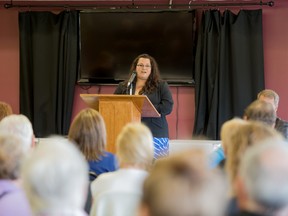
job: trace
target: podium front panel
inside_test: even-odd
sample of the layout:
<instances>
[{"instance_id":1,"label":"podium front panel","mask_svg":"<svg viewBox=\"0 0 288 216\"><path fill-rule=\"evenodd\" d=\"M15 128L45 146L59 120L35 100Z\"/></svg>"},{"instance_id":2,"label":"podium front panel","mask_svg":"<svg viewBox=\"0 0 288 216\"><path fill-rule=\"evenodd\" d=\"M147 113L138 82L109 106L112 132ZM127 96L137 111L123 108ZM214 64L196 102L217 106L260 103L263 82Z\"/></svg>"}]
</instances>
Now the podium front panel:
<instances>
[{"instance_id":1,"label":"podium front panel","mask_svg":"<svg viewBox=\"0 0 288 216\"><path fill-rule=\"evenodd\" d=\"M103 117L106 125L107 135L107 151L114 153L116 152L116 145L115 147L117 137L125 125L130 122L140 122L141 120L141 114L138 109L134 106L133 102L129 101L113 101L113 103L110 101L101 101L99 104L99 111Z\"/></svg>"},{"instance_id":2,"label":"podium front panel","mask_svg":"<svg viewBox=\"0 0 288 216\"><path fill-rule=\"evenodd\" d=\"M107 143L106 147L107 151L114 153L116 152L116 145L115 147L117 137L120 132L125 125L130 122L141 122L141 117L160 117L160 115L147 97L143 95L129 95L97 94L80 94L81 97L89 107L98 110L104 119L106 125L107 137Z\"/></svg>"}]
</instances>

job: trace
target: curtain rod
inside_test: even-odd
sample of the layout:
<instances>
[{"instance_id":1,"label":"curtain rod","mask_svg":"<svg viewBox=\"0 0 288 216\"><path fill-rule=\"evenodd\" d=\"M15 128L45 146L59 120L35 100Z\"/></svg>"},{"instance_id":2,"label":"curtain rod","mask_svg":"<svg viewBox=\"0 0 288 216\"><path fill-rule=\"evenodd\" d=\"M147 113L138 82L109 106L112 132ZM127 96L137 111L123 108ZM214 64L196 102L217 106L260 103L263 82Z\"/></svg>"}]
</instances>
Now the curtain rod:
<instances>
[{"instance_id":1,"label":"curtain rod","mask_svg":"<svg viewBox=\"0 0 288 216\"><path fill-rule=\"evenodd\" d=\"M126 8L127 9L140 9L149 8L164 7L168 7L166 8L171 9L174 7L188 7L189 9L192 7L228 7L249 6L268 6L273 7L274 5L274 1L269 1L265 2L261 1L257 2L240 2L236 3L232 2L228 3L213 3L209 2L205 3L199 3L191 2L190 0L189 4L134 4L134 3L130 5L124 4L113 5L93 4L39 4L20 4L6 3L4 4L4 8L8 9L13 8L21 8L25 7L32 8L48 8L46 7L55 8L87 8L96 9L97 7L102 8L115 9L119 8L120 9Z\"/></svg>"}]
</instances>

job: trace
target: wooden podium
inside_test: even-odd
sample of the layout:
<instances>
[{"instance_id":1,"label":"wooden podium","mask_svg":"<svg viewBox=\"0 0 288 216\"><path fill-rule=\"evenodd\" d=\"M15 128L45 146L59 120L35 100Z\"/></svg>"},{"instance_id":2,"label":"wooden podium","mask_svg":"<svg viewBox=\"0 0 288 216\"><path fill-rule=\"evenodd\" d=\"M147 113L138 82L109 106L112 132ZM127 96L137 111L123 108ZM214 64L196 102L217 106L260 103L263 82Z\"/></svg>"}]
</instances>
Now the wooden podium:
<instances>
[{"instance_id":1,"label":"wooden podium","mask_svg":"<svg viewBox=\"0 0 288 216\"><path fill-rule=\"evenodd\" d=\"M116 143L116 139L121 130L127 123L132 122L141 122L141 117L160 117L160 115L155 108L151 102L146 96L142 95L126 95L104 94L80 94L80 96L89 107L95 109L100 112L105 121L107 133L107 142L106 147L107 151L114 153L116 152L116 148L115 143Z\"/></svg>"}]
</instances>

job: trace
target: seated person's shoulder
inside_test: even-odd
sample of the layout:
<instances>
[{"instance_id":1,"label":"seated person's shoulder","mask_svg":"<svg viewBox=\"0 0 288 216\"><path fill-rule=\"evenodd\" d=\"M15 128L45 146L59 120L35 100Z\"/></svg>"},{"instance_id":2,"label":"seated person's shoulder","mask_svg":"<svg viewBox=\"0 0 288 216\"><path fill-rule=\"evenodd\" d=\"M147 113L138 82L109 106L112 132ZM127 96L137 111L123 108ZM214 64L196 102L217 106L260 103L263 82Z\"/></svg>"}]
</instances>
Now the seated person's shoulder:
<instances>
[{"instance_id":1,"label":"seated person's shoulder","mask_svg":"<svg viewBox=\"0 0 288 216\"><path fill-rule=\"evenodd\" d=\"M275 129L281 133L284 137L284 138L288 139L288 121L283 120L279 118L277 118L276 121L275 125Z\"/></svg>"},{"instance_id":2,"label":"seated person's shoulder","mask_svg":"<svg viewBox=\"0 0 288 216\"><path fill-rule=\"evenodd\" d=\"M278 117L277 117L275 126L276 130L278 128L287 128L288 126L288 121L282 119Z\"/></svg>"},{"instance_id":3,"label":"seated person's shoulder","mask_svg":"<svg viewBox=\"0 0 288 216\"><path fill-rule=\"evenodd\" d=\"M114 154L110 152L105 152L104 155L104 157L111 159L112 159L116 158L115 154Z\"/></svg>"}]
</instances>

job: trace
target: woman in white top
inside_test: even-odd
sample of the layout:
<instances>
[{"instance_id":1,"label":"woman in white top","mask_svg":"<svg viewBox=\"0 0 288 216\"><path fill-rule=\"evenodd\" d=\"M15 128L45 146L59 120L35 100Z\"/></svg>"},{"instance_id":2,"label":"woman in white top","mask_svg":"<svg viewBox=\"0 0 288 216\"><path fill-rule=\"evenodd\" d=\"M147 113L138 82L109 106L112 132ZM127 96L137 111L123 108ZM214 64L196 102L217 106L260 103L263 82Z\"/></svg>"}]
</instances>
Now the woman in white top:
<instances>
[{"instance_id":1,"label":"woman in white top","mask_svg":"<svg viewBox=\"0 0 288 216\"><path fill-rule=\"evenodd\" d=\"M120 167L120 169L116 171L102 174L92 182L91 187L93 202L90 215L105 216L124 216L135 215L135 211L137 210L140 199L142 195L142 189L143 183L148 174L148 172L153 161L153 137L148 127L140 123L130 123L123 128L117 139L116 146L116 154Z\"/></svg>"}]
</instances>

